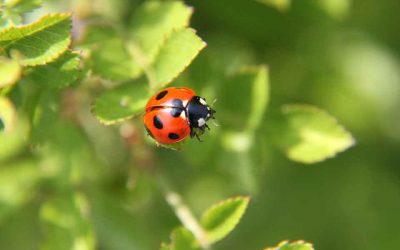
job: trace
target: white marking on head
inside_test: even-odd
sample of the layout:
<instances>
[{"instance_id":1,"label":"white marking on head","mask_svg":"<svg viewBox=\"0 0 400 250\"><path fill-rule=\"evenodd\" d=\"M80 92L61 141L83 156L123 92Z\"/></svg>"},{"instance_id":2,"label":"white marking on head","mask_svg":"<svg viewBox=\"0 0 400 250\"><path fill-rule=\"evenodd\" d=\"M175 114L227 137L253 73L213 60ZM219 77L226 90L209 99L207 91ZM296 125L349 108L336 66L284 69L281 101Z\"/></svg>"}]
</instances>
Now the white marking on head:
<instances>
[{"instance_id":1,"label":"white marking on head","mask_svg":"<svg viewBox=\"0 0 400 250\"><path fill-rule=\"evenodd\" d=\"M198 126L200 127L204 126L206 122L204 118L199 118L198 121Z\"/></svg>"},{"instance_id":2,"label":"white marking on head","mask_svg":"<svg viewBox=\"0 0 400 250\"><path fill-rule=\"evenodd\" d=\"M188 100L184 100L182 103L185 108L188 102Z\"/></svg>"},{"instance_id":3,"label":"white marking on head","mask_svg":"<svg viewBox=\"0 0 400 250\"><path fill-rule=\"evenodd\" d=\"M199 102L203 105L207 105L206 101L202 98L199 98Z\"/></svg>"},{"instance_id":4,"label":"white marking on head","mask_svg":"<svg viewBox=\"0 0 400 250\"><path fill-rule=\"evenodd\" d=\"M186 119L186 115L184 111L182 111L180 115L181 118Z\"/></svg>"}]
</instances>

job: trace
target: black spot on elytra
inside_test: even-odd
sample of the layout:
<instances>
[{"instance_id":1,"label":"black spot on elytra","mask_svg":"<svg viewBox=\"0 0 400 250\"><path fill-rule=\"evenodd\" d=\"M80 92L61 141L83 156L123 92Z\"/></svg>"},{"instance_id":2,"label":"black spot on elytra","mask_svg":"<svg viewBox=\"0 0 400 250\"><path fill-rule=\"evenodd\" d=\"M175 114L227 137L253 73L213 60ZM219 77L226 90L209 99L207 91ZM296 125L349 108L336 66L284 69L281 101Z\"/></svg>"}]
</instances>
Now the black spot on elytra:
<instances>
[{"instance_id":1,"label":"black spot on elytra","mask_svg":"<svg viewBox=\"0 0 400 250\"><path fill-rule=\"evenodd\" d=\"M144 126L149 136L151 136L154 140L154 136L153 135L146 125Z\"/></svg>"},{"instance_id":2,"label":"black spot on elytra","mask_svg":"<svg viewBox=\"0 0 400 250\"><path fill-rule=\"evenodd\" d=\"M182 100L178 99L174 99L171 101L171 105L174 107L180 108L182 109L184 108Z\"/></svg>"},{"instance_id":3,"label":"black spot on elytra","mask_svg":"<svg viewBox=\"0 0 400 250\"><path fill-rule=\"evenodd\" d=\"M175 133L170 133L169 132L168 137L173 140L179 139L179 135Z\"/></svg>"},{"instance_id":4,"label":"black spot on elytra","mask_svg":"<svg viewBox=\"0 0 400 250\"><path fill-rule=\"evenodd\" d=\"M161 129L163 128L163 124L161 120L158 116L154 116L153 119L153 124L157 129Z\"/></svg>"},{"instance_id":5,"label":"black spot on elytra","mask_svg":"<svg viewBox=\"0 0 400 250\"><path fill-rule=\"evenodd\" d=\"M167 95L168 91L167 90L163 90L165 91L162 91L159 93L158 94L156 97L156 100L160 100Z\"/></svg>"},{"instance_id":6,"label":"black spot on elytra","mask_svg":"<svg viewBox=\"0 0 400 250\"><path fill-rule=\"evenodd\" d=\"M176 118L180 116L180 115L183 110L184 109L178 108L172 108L170 114L174 117Z\"/></svg>"}]
</instances>

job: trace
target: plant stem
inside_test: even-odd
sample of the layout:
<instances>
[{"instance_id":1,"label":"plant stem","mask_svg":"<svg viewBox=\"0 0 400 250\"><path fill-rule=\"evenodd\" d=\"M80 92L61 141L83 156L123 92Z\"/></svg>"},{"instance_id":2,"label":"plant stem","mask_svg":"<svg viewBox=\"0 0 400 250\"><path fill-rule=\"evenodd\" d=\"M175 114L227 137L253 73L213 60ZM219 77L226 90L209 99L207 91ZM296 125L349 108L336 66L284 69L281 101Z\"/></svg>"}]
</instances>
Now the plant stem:
<instances>
[{"instance_id":1,"label":"plant stem","mask_svg":"<svg viewBox=\"0 0 400 250\"><path fill-rule=\"evenodd\" d=\"M181 196L170 188L170 186L164 178L160 178L159 184L164 194L164 196L167 202L171 207L175 213L178 218L184 226L186 228L191 231L202 248L203 249L210 249L210 245L207 240L206 234L204 230L193 214L191 210L183 201Z\"/></svg>"}]
</instances>

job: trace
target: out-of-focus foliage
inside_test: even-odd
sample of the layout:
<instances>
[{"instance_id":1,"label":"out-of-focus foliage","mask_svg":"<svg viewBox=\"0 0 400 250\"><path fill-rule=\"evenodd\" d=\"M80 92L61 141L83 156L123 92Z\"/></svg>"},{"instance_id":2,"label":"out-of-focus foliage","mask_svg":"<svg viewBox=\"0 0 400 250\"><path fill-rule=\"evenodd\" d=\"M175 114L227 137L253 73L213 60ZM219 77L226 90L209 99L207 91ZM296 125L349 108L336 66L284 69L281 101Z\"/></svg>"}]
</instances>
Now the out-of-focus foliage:
<instances>
[{"instance_id":1,"label":"out-of-focus foliage","mask_svg":"<svg viewBox=\"0 0 400 250\"><path fill-rule=\"evenodd\" d=\"M46 249L181 250L200 249L212 244L212 249L261 249L281 243L269 249L305 250L396 249L400 242L398 232L400 201L399 197L400 87L400 36L398 30L400 3L396 0L305 0L197 1L115 0L4 0L0 8L0 247L10 249ZM216 109L216 126L209 122L211 129L202 136L203 142L187 139L176 151L157 146L144 130L141 118L148 98L164 86L188 86Z\"/></svg>"}]
</instances>

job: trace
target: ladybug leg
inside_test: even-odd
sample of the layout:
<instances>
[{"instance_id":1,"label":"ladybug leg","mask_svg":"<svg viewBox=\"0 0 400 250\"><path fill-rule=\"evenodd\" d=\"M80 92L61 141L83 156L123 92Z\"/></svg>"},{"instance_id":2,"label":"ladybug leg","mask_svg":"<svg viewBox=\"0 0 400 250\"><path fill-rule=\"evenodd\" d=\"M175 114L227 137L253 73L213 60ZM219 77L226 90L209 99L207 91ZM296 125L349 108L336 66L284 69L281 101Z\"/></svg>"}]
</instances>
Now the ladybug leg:
<instances>
[{"instance_id":1,"label":"ladybug leg","mask_svg":"<svg viewBox=\"0 0 400 250\"><path fill-rule=\"evenodd\" d=\"M210 128L207 124L204 125L205 127L206 128L209 130L210 130Z\"/></svg>"}]
</instances>

